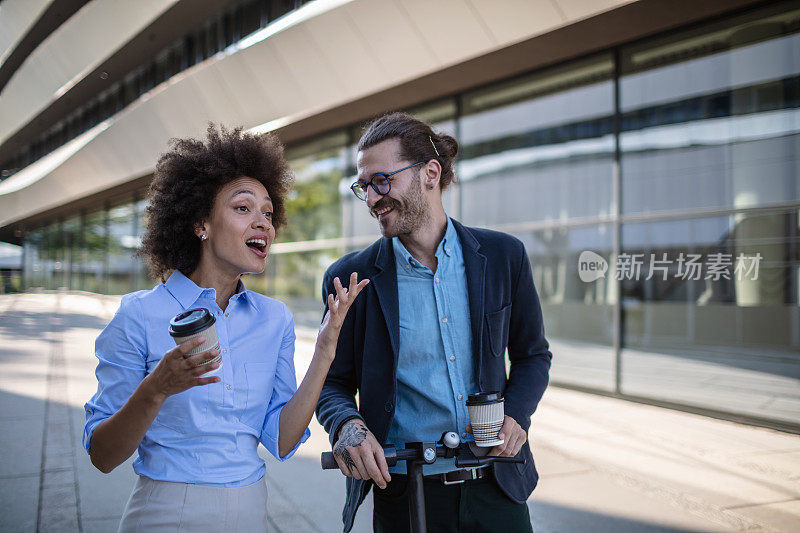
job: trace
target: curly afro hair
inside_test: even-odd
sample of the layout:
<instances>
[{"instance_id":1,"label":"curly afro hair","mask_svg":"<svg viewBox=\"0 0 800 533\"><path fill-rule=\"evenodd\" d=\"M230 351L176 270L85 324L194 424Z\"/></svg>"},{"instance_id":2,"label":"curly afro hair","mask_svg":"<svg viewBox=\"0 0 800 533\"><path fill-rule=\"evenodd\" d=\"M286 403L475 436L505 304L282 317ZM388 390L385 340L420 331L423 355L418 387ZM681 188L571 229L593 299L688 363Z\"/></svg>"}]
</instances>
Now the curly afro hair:
<instances>
[{"instance_id":1,"label":"curly afro hair","mask_svg":"<svg viewBox=\"0 0 800 533\"><path fill-rule=\"evenodd\" d=\"M293 176L283 155L283 146L274 134L255 135L244 133L241 127L232 130L209 124L206 142L196 139L170 139L171 150L160 156L148 194L150 201L146 210L147 226L139 252L145 259L152 277L163 281L176 269L187 275L192 273L199 263L201 252L200 241L194 231L197 226L209 218L218 192L226 184L242 177L248 177L257 180L266 188L273 205L273 225L276 231L286 223L285 199L293 184Z\"/></svg>"}]
</instances>

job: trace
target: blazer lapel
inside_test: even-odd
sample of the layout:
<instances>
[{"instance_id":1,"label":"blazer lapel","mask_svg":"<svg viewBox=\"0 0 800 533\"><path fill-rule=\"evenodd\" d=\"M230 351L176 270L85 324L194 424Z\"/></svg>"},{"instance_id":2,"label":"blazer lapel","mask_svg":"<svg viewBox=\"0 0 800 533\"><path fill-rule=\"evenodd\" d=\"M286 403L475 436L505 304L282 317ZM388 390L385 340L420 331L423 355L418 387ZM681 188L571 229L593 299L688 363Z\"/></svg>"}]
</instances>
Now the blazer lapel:
<instances>
[{"instance_id":1,"label":"blazer lapel","mask_svg":"<svg viewBox=\"0 0 800 533\"><path fill-rule=\"evenodd\" d=\"M480 378L481 372L481 354L484 306L485 275L487 260L486 256L479 252L480 244L471 232L457 221L453 220L454 226L459 236L464 260L468 294L473 345L473 356L476 362L476 377Z\"/></svg>"},{"instance_id":2,"label":"blazer lapel","mask_svg":"<svg viewBox=\"0 0 800 533\"><path fill-rule=\"evenodd\" d=\"M399 305L397 285L396 265L391 240L382 238L375 262L377 273L372 276L371 280L377 295L388 328L394 360L396 361L398 356L399 332Z\"/></svg>"}]
</instances>

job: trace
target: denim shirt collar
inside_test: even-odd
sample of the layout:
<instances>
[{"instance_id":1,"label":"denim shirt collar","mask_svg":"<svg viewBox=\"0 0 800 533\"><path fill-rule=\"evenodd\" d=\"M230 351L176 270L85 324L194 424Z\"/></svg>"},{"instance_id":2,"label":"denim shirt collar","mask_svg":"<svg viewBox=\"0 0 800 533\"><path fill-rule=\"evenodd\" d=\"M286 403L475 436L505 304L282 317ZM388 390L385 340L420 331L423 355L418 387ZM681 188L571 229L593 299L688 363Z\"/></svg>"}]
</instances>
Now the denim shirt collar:
<instances>
[{"instance_id":1,"label":"denim shirt collar","mask_svg":"<svg viewBox=\"0 0 800 533\"><path fill-rule=\"evenodd\" d=\"M447 221L445 234L442 240L437 247L435 254L437 258L441 258L445 255L449 258L453 252L453 243L457 242L457 234L454 226L449 216L445 216ZM414 258L402 243L398 237L394 237L392 240L396 260L398 264L410 264L415 267L422 265Z\"/></svg>"},{"instance_id":2,"label":"denim shirt collar","mask_svg":"<svg viewBox=\"0 0 800 533\"><path fill-rule=\"evenodd\" d=\"M166 288L181 305L185 309L189 309L201 297L206 297L216 301L216 291L212 288L204 288L200 287L176 268L170 276L165 284ZM241 279L239 279L235 294L231 298L232 301L242 298L253 307L254 310L259 311L256 301L250 291L246 289Z\"/></svg>"}]
</instances>

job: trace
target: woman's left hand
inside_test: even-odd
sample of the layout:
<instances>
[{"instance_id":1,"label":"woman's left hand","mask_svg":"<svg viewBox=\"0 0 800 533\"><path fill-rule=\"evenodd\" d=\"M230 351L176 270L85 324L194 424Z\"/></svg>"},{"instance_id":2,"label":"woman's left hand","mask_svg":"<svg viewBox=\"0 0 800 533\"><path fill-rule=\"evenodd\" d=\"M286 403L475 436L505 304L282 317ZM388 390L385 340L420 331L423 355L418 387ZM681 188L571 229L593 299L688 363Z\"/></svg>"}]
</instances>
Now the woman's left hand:
<instances>
[{"instance_id":1,"label":"woman's left hand","mask_svg":"<svg viewBox=\"0 0 800 533\"><path fill-rule=\"evenodd\" d=\"M321 325L318 342L326 343L331 343L335 347L344 320L351 305L363 288L368 285L370 279L364 279L359 282L357 273L353 272L350 277L349 288L344 288L338 277L333 279L336 295L329 293L327 301L328 311Z\"/></svg>"}]
</instances>

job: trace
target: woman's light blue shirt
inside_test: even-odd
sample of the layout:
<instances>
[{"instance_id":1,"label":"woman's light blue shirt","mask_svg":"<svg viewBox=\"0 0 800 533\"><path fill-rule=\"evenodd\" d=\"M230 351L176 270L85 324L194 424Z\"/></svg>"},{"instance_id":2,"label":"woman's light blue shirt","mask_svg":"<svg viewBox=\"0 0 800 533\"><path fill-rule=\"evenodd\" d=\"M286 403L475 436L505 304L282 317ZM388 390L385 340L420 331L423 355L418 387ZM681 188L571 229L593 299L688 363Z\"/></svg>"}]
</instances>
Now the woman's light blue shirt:
<instances>
[{"instance_id":1,"label":"woman's light blue shirt","mask_svg":"<svg viewBox=\"0 0 800 533\"><path fill-rule=\"evenodd\" d=\"M165 353L176 346L168 332L169 320L183 310L200 307L208 309L215 316L223 366L219 372L220 382L193 388L167 398L138 448L138 455L133 464L135 473L159 480L219 486L242 486L257 482L265 473L265 464L257 455L258 442L262 443L271 454L283 462L311 435L308 428L296 447L284 457L279 457L278 441L280 411L297 389L293 358L295 338L293 316L283 303L248 290L240 283L239 291L231 297L224 313L215 302L215 290L202 288L176 270L165 284L124 296L118 311L96 340L95 354L99 361L96 371L98 390L85 406L87 420L83 435L83 444L88 453L94 428L122 407L146 375L151 373Z\"/></svg>"}]
</instances>

